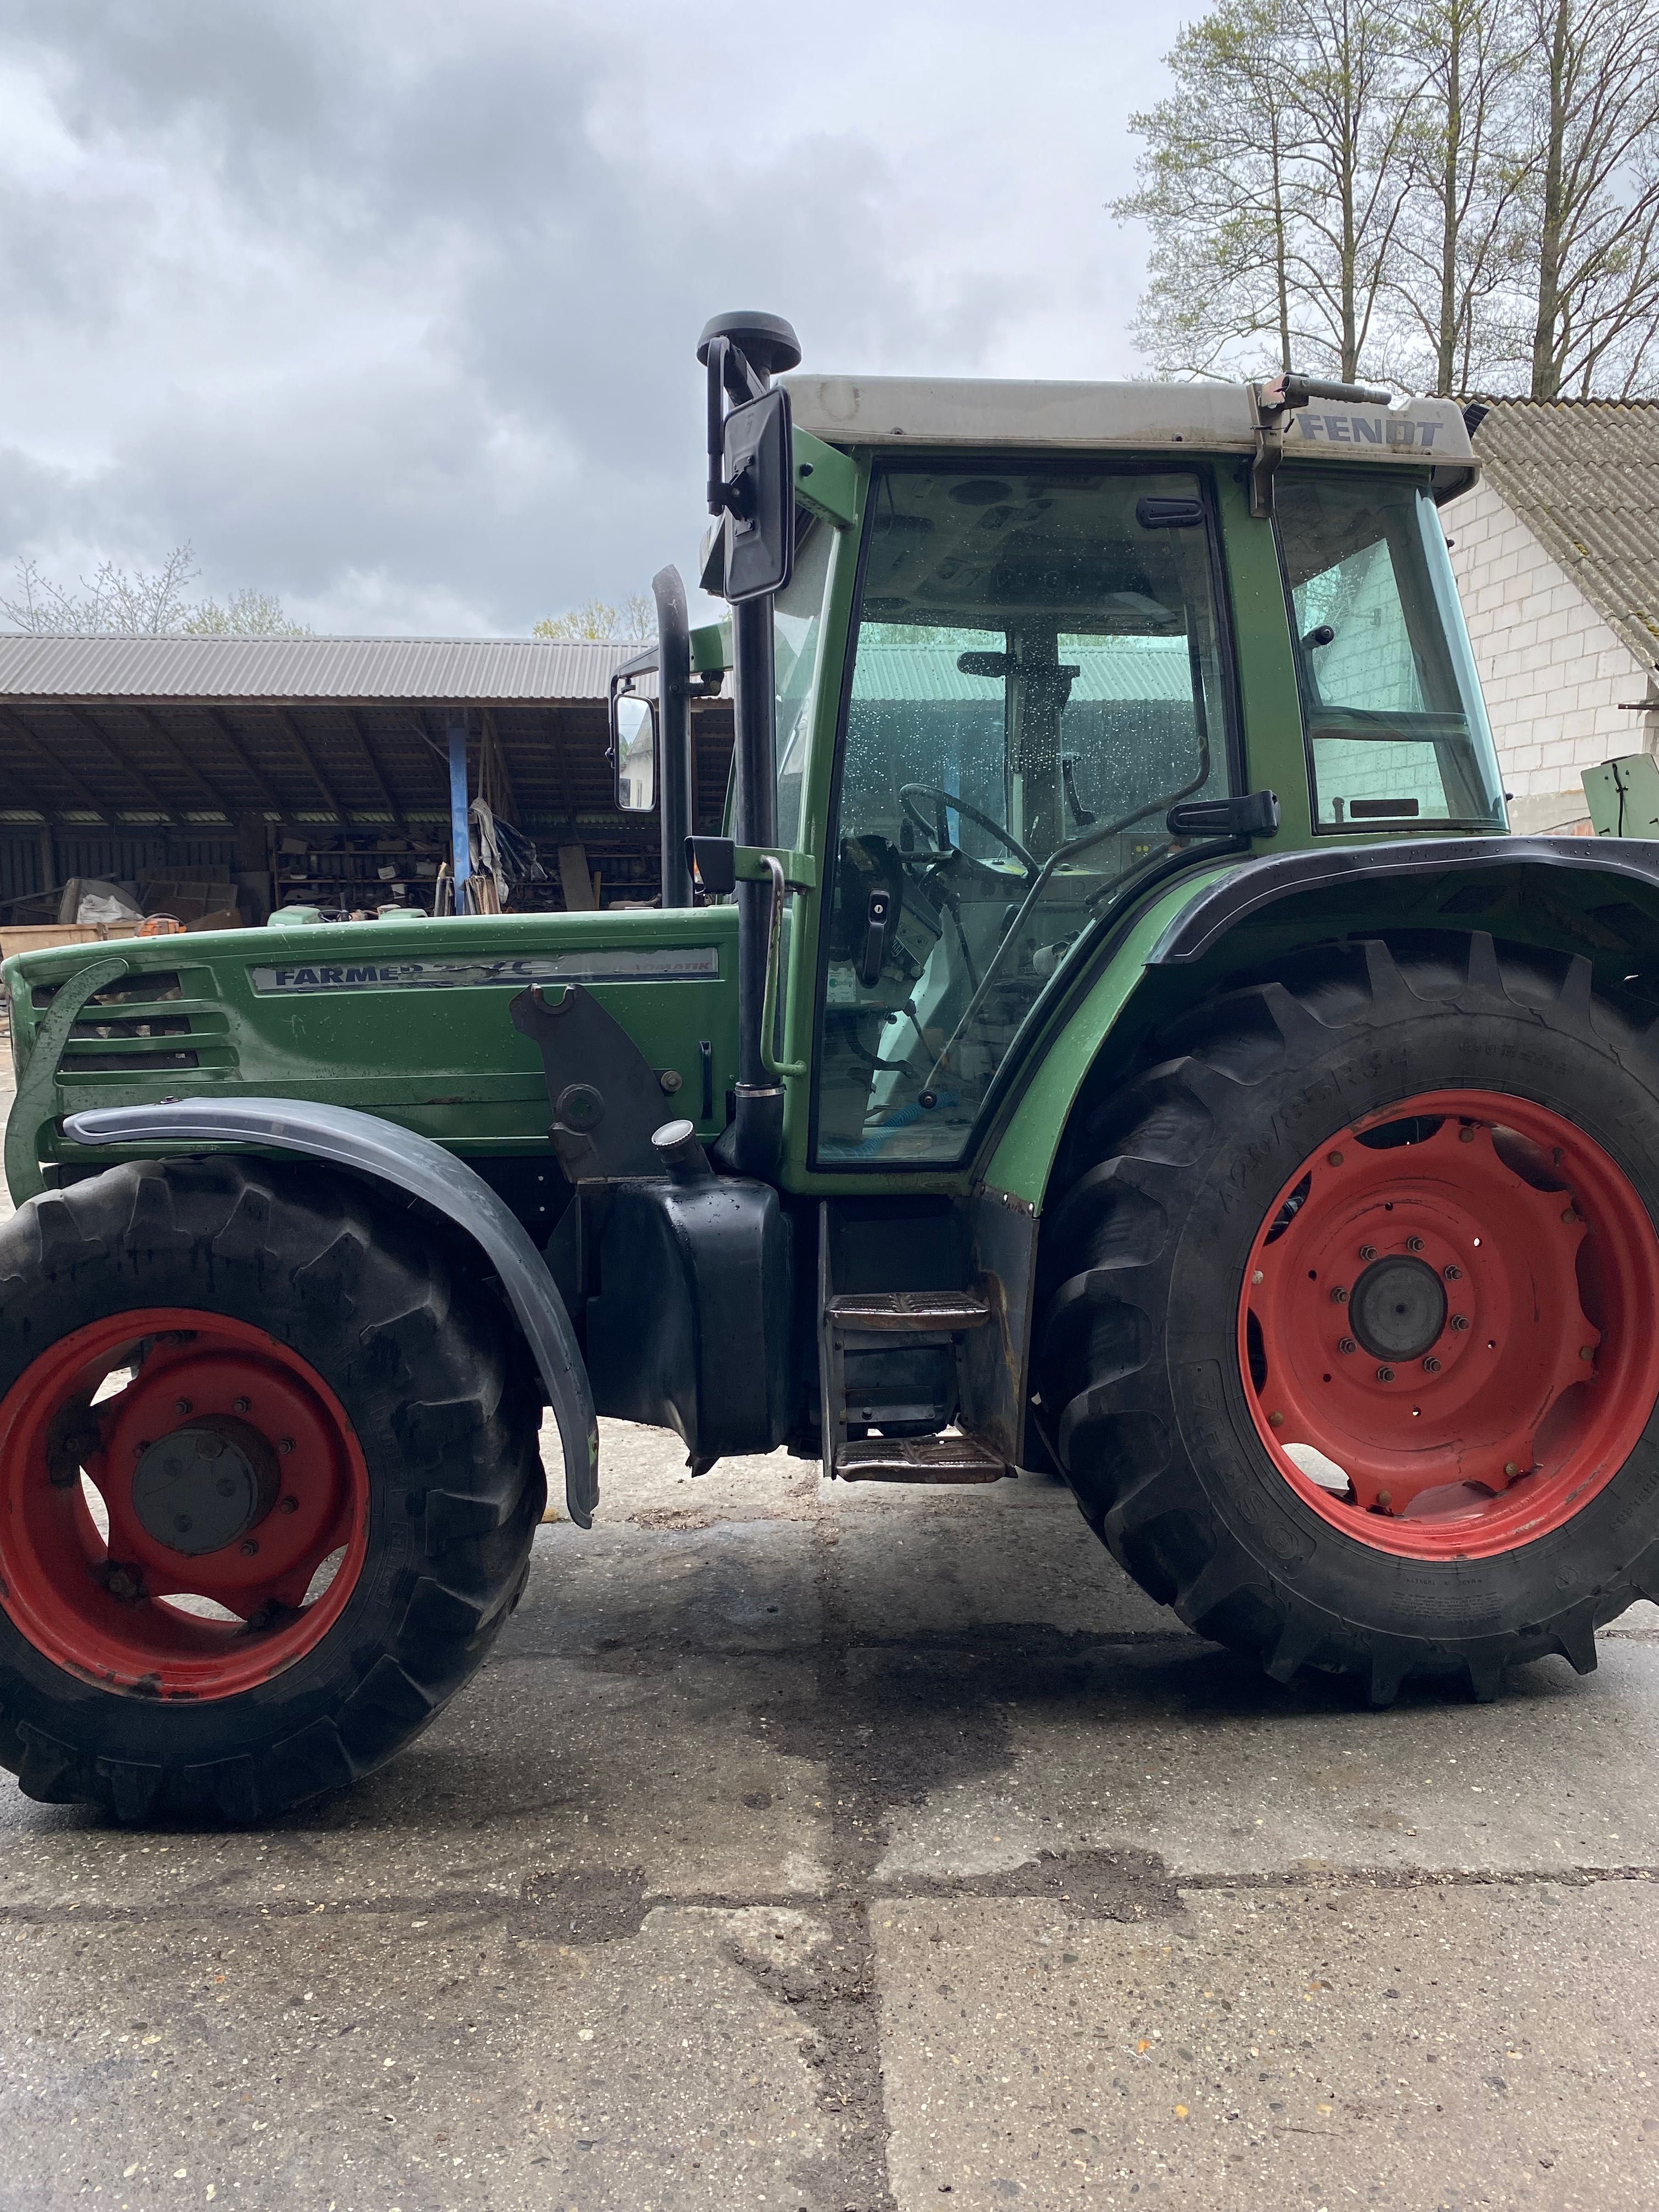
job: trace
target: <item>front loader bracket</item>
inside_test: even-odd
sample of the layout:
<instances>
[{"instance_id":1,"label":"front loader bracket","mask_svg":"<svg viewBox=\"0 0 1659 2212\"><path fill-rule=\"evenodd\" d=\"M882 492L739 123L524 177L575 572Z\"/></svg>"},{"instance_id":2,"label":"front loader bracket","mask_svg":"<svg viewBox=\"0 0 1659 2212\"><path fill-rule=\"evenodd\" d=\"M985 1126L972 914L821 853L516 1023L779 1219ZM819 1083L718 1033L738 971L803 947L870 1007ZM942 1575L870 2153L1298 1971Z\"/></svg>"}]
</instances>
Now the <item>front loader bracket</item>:
<instances>
[{"instance_id":1,"label":"front loader bracket","mask_svg":"<svg viewBox=\"0 0 1659 2212\"><path fill-rule=\"evenodd\" d=\"M579 985L568 984L556 998L534 985L513 999L508 1010L514 1026L537 1045L554 1117L548 1131L564 1173L573 1185L660 1173L661 1164L651 1144L652 1133L670 1116L661 1081L627 1032L597 999Z\"/></svg>"}]
</instances>

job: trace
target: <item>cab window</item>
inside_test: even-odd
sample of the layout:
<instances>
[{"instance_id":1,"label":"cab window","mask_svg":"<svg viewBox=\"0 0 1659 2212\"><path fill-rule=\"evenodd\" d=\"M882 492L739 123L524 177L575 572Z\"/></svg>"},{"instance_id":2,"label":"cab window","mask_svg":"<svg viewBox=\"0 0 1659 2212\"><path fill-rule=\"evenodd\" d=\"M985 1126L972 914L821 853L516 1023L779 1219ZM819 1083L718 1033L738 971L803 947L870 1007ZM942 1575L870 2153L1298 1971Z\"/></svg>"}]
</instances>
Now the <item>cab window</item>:
<instances>
[{"instance_id":1,"label":"cab window","mask_svg":"<svg viewBox=\"0 0 1659 2212\"><path fill-rule=\"evenodd\" d=\"M1409 831L1424 827L1493 830L1504 826L1497 763L1437 514L1425 487L1374 468L1280 471L1275 504L1303 702L1316 828L1323 831Z\"/></svg>"},{"instance_id":2,"label":"cab window","mask_svg":"<svg viewBox=\"0 0 1659 2212\"><path fill-rule=\"evenodd\" d=\"M994 1079L1086 937L1173 848L1164 817L1177 799L1229 791L1227 722L1208 499L1194 472L1140 473L1090 465L1016 471L890 465L873 483L849 694L846 703L819 1016L815 1158L819 1164L952 1163L965 1152Z\"/></svg>"}]
</instances>

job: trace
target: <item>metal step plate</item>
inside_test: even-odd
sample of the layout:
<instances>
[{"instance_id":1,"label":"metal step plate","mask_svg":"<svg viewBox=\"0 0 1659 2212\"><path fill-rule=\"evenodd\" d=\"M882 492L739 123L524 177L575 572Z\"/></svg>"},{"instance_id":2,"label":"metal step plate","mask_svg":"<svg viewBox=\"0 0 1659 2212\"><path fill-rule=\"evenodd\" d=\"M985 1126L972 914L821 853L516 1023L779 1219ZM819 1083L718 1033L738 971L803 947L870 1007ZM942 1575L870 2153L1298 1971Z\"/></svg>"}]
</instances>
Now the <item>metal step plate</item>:
<instances>
[{"instance_id":1,"label":"metal step plate","mask_svg":"<svg viewBox=\"0 0 1659 2212\"><path fill-rule=\"evenodd\" d=\"M989 1306L983 1298L970 1293L912 1291L889 1293L864 1292L839 1294L828 1300L828 1316L837 1330L889 1334L954 1334L983 1326L989 1321Z\"/></svg>"},{"instance_id":2,"label":"metal step plate","mask_svg":"<svg viewBox=\"0 0 1659 2212\"><path fill-rule=\"evenodd\" d=\"M1012 1475L1014 1472L1001 1457L970 1437L950 1435L903 1439L873 1437L848 1441L836 1453L835 1473L841 1480L943 1484L987 1483Z\"/></svg>"}]
</instances>

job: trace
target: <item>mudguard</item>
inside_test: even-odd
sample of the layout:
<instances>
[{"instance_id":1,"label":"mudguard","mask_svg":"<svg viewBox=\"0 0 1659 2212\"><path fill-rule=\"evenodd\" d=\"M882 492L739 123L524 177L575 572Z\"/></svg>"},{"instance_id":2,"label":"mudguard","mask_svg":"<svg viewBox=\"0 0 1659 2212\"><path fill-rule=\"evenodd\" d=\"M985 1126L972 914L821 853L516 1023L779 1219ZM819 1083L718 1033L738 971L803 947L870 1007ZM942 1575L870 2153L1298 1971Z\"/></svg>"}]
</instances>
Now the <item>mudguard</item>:
<instances>
[{"instance_id":1,"label":"mudguard","mask_svg":"<svg viewBox=\"0 0 1659 2212\"><path fill-rule=\"evenodd\" d=\"M1170 923L1146 960L1148 966L1188 965L1201 960L1231 930L1274 905L1304 893L1351 889L1360 893L1390 878L1425 880L1442 876L1477 877L1517 867L1571 872L1580 879L1590 870L1651 890L1659 887L1659 842L1633 839L1484 836L1348 848L1340 847L1270 854L1242 864L1206 884Z\"/></svg>"},{"instance_id":2,"label":"mudguard","mask_svg":"<svg viewBox=\"0 0 1659 2212\"><path fill-rule=\"evenodd\" d=\"M561 1293L536 1246L503 1201L465 1163L433 1141L369 1114L326 1104L258 1097L229 1101L190 1100L153 1106L83 1110L68 1117L63 1133L72 1144L130 1146L175 1142L290 1151L369 1177L437 1211L473 1240L498 1275L537 1364L557 1423L565 1466L567 1508L572 1522L587 1529L597 1504L599 1441L593 1401L583 1360Z\"/></svg>"}]
</instances>

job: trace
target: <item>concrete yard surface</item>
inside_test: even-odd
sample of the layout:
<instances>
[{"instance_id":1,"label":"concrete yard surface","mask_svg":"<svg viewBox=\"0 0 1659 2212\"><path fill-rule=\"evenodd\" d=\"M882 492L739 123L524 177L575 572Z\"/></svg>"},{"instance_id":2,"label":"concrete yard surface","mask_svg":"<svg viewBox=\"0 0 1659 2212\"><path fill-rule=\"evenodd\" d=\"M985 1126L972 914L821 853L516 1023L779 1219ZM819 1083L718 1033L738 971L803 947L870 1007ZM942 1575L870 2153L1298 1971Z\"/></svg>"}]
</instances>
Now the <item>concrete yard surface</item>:
<instances>
[{"instance_id":1,"label":"concrete yard surface","mask_svg":"<svg viewBox=\"0 0 1659 2212\"><path fill-rule=\"evenodd\" d=\"M724 1465L694 1484L674 1438L605 1423L600 1525L543 1528L526 1598L480 1677L387 1769L265 1831L127 1832L82 1811L0 1802L0 2207L300 2207L313 2212L912 2212L1162 2207L1177 2212L1641 2206L1659 2200L1659 1635L1650 1607L1604 1635L1593 1677L1552 1660L1516 1674L1493 1707L1419 1692L1377 1715L1335 1682L1277 1687L1194 1637L1122 1579L1057 1485L1026 1479L972 1492L831 1489L787 1456Z\"/></svg>"}]
</instances>

